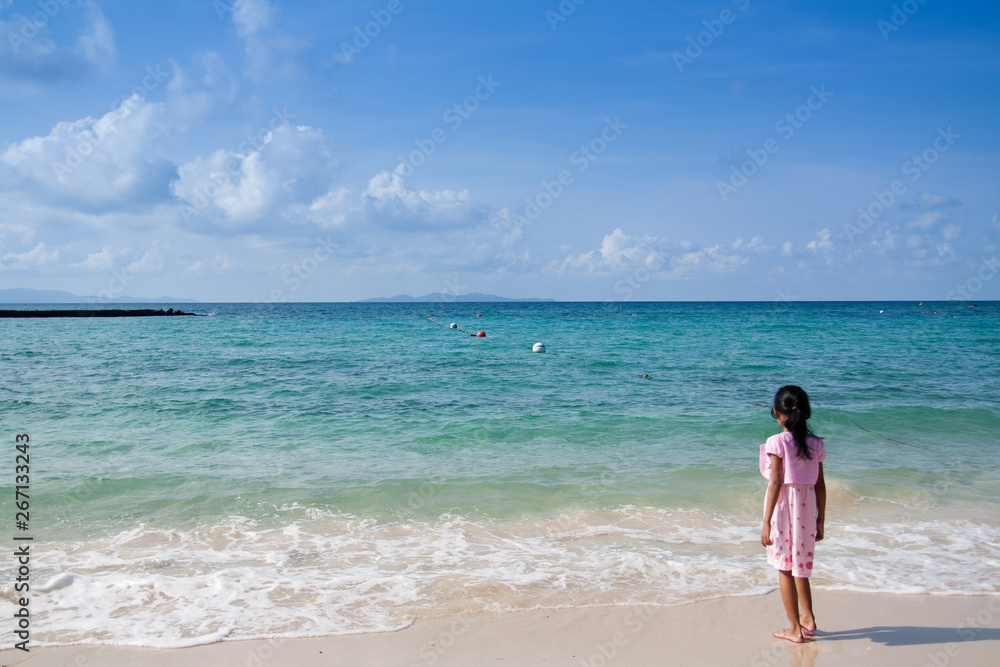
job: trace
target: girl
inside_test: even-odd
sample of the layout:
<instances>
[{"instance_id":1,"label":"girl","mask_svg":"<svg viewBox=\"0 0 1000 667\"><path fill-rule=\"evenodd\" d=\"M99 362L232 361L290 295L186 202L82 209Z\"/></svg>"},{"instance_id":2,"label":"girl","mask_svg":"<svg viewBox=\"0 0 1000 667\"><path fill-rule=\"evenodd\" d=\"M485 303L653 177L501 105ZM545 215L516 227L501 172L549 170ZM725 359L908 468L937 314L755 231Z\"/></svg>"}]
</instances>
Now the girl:
<instances>
[{"instance_id":1,"label":"girl","mask_svg":"<svg viewBox=\"0 0 1000 667\"><path fill-rule=\"evenodd\" d=\"M808 576L812 573L815 542L823 539L826 493L822 462L825 458L825 443L809 431L810 404L806 394L799 386L789 385L780 388L776 393L771 413L783 429L782 433L770 437L760 449L760 471L769 481L766 496L761 542L767 549L768 562L778 569L781 595L791 628L772 634L776 638L798 643L815 635L816 627Z\"/></svg>"}]
</instances>

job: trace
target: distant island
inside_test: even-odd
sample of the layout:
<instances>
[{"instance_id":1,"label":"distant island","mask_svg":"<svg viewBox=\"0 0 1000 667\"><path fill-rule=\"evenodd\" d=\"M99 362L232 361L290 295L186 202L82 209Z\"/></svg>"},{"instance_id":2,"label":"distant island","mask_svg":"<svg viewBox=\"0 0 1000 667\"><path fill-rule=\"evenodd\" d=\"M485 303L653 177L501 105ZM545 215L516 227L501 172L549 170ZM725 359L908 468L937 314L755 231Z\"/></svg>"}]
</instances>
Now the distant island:
<instances>
[{"instance_id":1,"label":"distant island","mask_svg":"<svg viewBox=\"0 0 1000 667\"><path fill-rule=\"evenodd\" d=\"M451 303L460 302L464 303L477 302L552 302L556 300L549 298L512 298L474 292L461 295L454 295L437 292L418 297L407 295L399 295L391 297L382 297L359 300L363 303L424 303L428 302L443 303Z\"/></svg>"},{"instance_id":2,"label":"distant island","mask_svg":"<svg viewBox=\"0 0 1000 667\"><path fill-rule=\"evenodd\" d=\"M26 288L12 288L10 289L0 289L0 304L53 304L86 303L94 304L107 303L199 303L194 299L176 298L170 297L148 298L134 297L125 295L112 298L106 298L94 296L81 296L60 290L38 290Z\"/></svg>"}]
</instances>

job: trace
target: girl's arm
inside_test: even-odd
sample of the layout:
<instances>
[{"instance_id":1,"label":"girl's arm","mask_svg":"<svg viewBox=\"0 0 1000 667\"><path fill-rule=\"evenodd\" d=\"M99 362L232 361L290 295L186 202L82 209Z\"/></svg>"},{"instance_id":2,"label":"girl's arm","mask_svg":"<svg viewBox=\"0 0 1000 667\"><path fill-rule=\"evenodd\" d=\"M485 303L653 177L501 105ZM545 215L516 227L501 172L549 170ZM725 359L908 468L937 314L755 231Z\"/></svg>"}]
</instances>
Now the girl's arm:
<instances>
[{"instance_id":1,"label":"girl's arm","mask_svg":"<svg viewBox=\"0 0 1000 667\"><path fill-rule=\"evenodd\" d=\"M816 538L817 542L823 539L826 501L826 489L822 461L819 464L819 471L817 481L815 486L818 512L817 523Z\"/></svg>"},{"instance_id":2,"label":"girl's arm","mask_svg":"<svg viewBox=\"0 0 1000 667\"><path fill-rule=\"evenodd\" d=\"M776 506L783 481L783 472L782 459L774 454L769 454L771 466L771 476L767 488L763 527L761 531L761 544L765 546L769 546L773 543L770 537L770 525L772 516Z\"/></svg>"}]
</instances>

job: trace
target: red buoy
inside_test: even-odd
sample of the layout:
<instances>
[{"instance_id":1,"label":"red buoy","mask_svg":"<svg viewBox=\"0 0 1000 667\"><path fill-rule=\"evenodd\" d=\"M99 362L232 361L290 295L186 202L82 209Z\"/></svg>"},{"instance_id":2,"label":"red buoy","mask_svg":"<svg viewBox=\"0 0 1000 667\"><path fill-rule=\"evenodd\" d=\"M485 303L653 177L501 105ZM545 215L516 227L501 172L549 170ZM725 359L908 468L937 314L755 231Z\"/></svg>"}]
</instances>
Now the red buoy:
<instances>
[{"instance_id":1,"label":"red buoy","mask_svg":"<svg viewBox=\"0 0 1000 667\"><path fill-rule=\"evenodd\" d=\"M475 335L478 337L486 337L486 333L484 331L480 331Z\"/></svg>"},{"instance_id":2,"label":"red buoy","mask_svg":"<svg viewBox=\"0 0 1000 667\"><path fill-rule=\"evenodd\" d=\"M479 313L475 316L480 317L484 316L480 313Z\"/></svg>"}]
</instances>

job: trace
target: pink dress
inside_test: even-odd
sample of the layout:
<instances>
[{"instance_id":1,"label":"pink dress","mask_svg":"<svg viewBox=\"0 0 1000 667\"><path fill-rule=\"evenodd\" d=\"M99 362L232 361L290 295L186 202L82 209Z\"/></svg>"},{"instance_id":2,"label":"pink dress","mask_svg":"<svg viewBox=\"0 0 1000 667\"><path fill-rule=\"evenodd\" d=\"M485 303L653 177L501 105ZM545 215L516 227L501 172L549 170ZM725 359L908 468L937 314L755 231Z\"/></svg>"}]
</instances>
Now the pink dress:
<instances>
[{"instance_id":1,"label":"pink dress","mask_svg":"<svg viewBox=\"0 0 1000 667\"><path fill-rule=\"evenodd\" d=\"M783 482L772 518L770 537L773 545L767 547L768 563L782 571L791 571L792 576L807 578L812 574L818 513L815 485L819 474L819 464L825 460L825 445L821 439L814 436L807 437L807 443L812 453L812 459L799 458L793 433L783 432L769 438L760 448L759 468L764 478L771 479L770 453L778 456L783 462Z\"/></svg>"}]
</instances>

